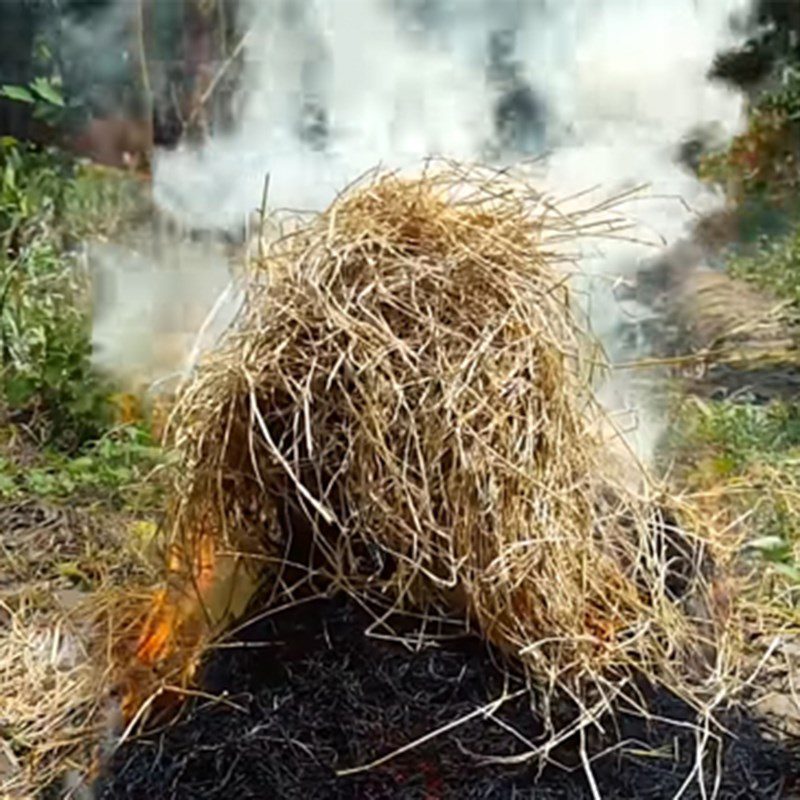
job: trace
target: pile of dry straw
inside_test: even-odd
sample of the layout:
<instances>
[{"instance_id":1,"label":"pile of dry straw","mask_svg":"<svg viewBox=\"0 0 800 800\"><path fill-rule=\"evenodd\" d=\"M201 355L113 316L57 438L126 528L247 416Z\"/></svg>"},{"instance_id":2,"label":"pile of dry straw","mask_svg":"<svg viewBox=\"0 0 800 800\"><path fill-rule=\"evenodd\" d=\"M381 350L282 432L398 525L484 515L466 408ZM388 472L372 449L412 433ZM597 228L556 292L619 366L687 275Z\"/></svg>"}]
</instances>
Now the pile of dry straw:
<instances>
[{"instance_id":1,"label":"pile of dry straw","mask_svg":"<svg viewBox=\"0 0 800 800\"><path fill-rule=\"evenodd\" d=\"M173 420L174 443L184 460L174 514L174 588L161 595L140 643L139 658L148 664L183 668L208 616L209 586L232 578L231 561L249 559L272 589L268 602L293 602L311 587L331 586L383 603L383 609L435 616L441 611L460 614L472 628L519 661L538 686L584 694L587 687L618 687L625 677L644 673L690 695L707 669L723 673L732 623L714 571L709 539L697 528L679 528L683 510L657 493L592 396L600 354L581 325L567 282L574 267L566 251L582 236L615 233L602 208L569 216L548 205L525 181L475 168L445 165L412 180L389 174L373 174L342 195L325 213L286 232L262 258L241 317L219 350L206 359L180 398Z\"/></svg>"}]
</instances>

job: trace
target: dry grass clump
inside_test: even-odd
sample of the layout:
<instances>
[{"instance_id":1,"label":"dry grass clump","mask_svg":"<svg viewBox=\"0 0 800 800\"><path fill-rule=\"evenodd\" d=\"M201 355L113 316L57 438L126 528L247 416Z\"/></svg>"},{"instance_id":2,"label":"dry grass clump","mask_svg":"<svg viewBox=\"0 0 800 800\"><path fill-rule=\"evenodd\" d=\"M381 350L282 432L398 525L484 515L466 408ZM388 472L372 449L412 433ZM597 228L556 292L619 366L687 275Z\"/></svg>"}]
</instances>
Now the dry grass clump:
<instances>
[{"instance_id":1,"label":"dry grass clump","mask_svg":"<svg viewBox=\"0 0 800 800\"><path fill-rule=\"evenodd\" d=\"M118 594L120 607L114 610L106 603L101 611L97 602L99 594L75 608L61 608L58 596L41 592L19 597L15 607L0 601L0 613L4 619L4 629L0 638L0 679L4 688L0 709L4 730L0 745L0 798L34 798L45 788L64 797L73 797L97 763L98 745L109 741L122 720L113 698L116 678L110 660L100 644L116 647L120 637L125 636L125 623L120 613L126 601ZM128 627L139 619L135 605L127 616Z\"/></svg>"},{"instance_id":2,"label":"dry grass clump","mask_svg":"<svg viewBox=\"0 0 800 800\"><path fill-rule=\"evenodd\" d=\"M57 797L80 797L79 787L97 762L97 744L108 741L122 719L114 696L119 668L130 663L141 623L142 609L147 607L157 572L141 551L128 519L122 515L77 509L68 511L28 502L0 507L4 558L0 566L0 788L0 798L34 798L46 789ZM84 576L78 584L68 576Z\"/></svg>"},{"instance_id":3,"label":"dry grass clump","mask_svg":"<svg viewBox=\"0 0 800 800\"><path fill-rule=\"evenodd\" d=\"M795 346L791 320L791 312L787 304L756 290L746 282L732 277L726 273L708 269L694 269L685 277L673 301L673 317L684 336L686 343L692 351L709 354L709 362L743 363L749 365L781 356L790 360Z\"/></svg>"},{"instance_id":4,"label":"dry grass clump","mask_svg":"<svg viewBox=\"0 0 800 800\"><path fill-rule=\"evenodd\" d=\"M677 527L675 509L657 497L594 401L590 378L599 356L581 327L567 287L572 264L566 250L579 236L615 230L599 213L559 214L521 179L449 165L412 180L391 174L375 175L343 194L326 212L274 242L260 265L241 317L221 349L206 360L178 403L174 427L176 447L184 455L184 477L174 518L176 539L185 553L214 547L216 554L249 553L270 566L273 594L293 597L314 575L357 595L381 598L391 611L456 610L469 624L522 663L539 685L566 688L571 694L640 672L692 693L688 660L709 652L726 663L703 540ZM139 650L148 663L166 662L186 612L176 613L201 568L177 586L172 610L162 596Z\"/></svg>"},{"instance_id":5,"label":"dry grass clump","mask_svg":"<svg viewBox=\"0 0 800 800\"><path fill-rule=\"evenodd\" d=\"M412 180L392 174L374 176L342 195L326 212L274 242L256 272L242 315L219 350L206 359L176 405L173 433L184 463L174 513L173 586L158 597L139 644L139 659L172 684L193 663L209 629L227 621L215 583L236 584L230 565L238 560L264 568L273 604L293 601L329 582L359 598L379 601L375 631L390 636L389 615L399 611L419 615L421 636L429 619L453 612L520 663L538 687L607 708L627 686L638 704L635 676L663 683L699 706L708 691L719 701L737 637L726 594L717 585L706 536L681 529L679 504L658 495L595 401L591 385L599 357L572 304L567 280L575 268L566 250L583 235L615 234L615 225L591 213L567 215L550 206L525 183L508 175L449 166ZM128 699L133 708L150 689L139 682Z\"/></svg>"}]
</instances>

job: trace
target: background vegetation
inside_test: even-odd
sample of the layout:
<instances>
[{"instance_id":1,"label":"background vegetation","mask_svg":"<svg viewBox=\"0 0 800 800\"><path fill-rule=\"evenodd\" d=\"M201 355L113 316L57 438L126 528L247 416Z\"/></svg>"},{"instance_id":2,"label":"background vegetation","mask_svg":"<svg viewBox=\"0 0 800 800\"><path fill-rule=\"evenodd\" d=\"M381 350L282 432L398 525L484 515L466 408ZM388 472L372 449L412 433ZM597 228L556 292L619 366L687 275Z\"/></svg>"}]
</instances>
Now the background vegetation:
<instances>
[{"instance_id":1,"label":"background vegetation","mask_svg":"<svg viewBox=\"0 0 800 800\"><path fill-rule=\"evenodd\" d=\"M0 410L0 437L4 445L0 466L0 501L10 501L32 496L47 500L141 506L155 500L154 492L143 485L144 476L162 460L142 422L121 424L116 387L91 367L89 271L84 244L86 237L111 237L139 213L143 204L141 182L132 176L84 165L56 150L36 148L7 138L0 140Z\"/></svg>"},{"instance_id":2,"label":"background vegetation","mask_svg":"<svg viewBox=\"0 0 800 800\"><path fill-rule=\"evenodd\" d=\"M724 150L708 154L700 163L700 177L724 190L731 212L738 221L738 239L723 253L722 266L732 277L744 280L789 306L790 311L800 312L800 45L800 3L762 3L764 19L773 25L768 34L750 43L738 56L746 68L737 82L749 90L751 98L747 129ZM680 482L696 492L712 513L726 519L729 524L747 526L751 548L793 585L800 589L800 396L789 392L786 399L756 405L748 395L706 400L683 399L666 452L677 460ZM777 367L787 384L800 386L800 361L795 349ZM736 53L716 65L728 80L736 77Z\"/></svg>"}]
</instances>

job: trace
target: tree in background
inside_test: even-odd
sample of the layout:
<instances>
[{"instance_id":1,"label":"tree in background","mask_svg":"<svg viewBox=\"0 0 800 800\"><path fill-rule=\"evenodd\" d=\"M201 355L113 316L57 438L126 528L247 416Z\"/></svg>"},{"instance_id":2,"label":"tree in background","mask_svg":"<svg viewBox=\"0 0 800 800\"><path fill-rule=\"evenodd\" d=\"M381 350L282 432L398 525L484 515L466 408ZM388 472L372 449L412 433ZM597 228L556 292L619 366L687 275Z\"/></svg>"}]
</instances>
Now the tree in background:
<instances>
[{"instance_id":1,"label":"tree in background","mask_svg":"<svg viewBox=\"0 0 800 800\"><path fill-rule=\"evenodd\" d=\"M796 60L800 59L800 0L760 0L758 10L758 19L761 24L771 26L774 30L766 37L770 47L778 54L785 57L790 56Z\"/></svg>"},{"instance_id":2,"label":"tree in background","mask_svg":"<svg viewBox=\"0 0 800 800\"><path fill-rule=\"evenodd\" d=\"M0 35L0 133L25 139L72 144L103 161L112 160L128 138L131 146L148 150L154 145L170 146L185 136L198 139L232 123L232 99L237 72L229 57L238 40L238 0L5 0Z\"/></svg>"}]
</instances>

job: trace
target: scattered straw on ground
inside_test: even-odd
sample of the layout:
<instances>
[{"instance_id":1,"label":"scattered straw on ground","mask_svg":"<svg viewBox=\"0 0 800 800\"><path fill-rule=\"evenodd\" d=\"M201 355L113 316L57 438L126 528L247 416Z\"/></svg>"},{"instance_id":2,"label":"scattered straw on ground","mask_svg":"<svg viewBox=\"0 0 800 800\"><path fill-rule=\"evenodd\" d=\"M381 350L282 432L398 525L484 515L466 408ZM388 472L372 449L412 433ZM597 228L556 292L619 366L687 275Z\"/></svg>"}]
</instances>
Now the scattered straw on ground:
<instances>
[{"instance_id":1,"label":"scattered straw on ground","mask_svg":"<svg viewBox=\"0 0 800 800\"><path fill-rule=\"evenodd\" d=\"M134 585L152 585L155 576L126 517L87 509L68 510L34 501L0 506L3 558L0 568L0 794L1 798L34 798L47 786L63 797L72 774L77 787L97 759L97 745L107 739L120 721L112 699L115 679L109 647L118 650L126 638L126 625L139 623L145 592L137 601ZM128 635L135 642L135 630Z\"/></svg>"}]
</instances>

